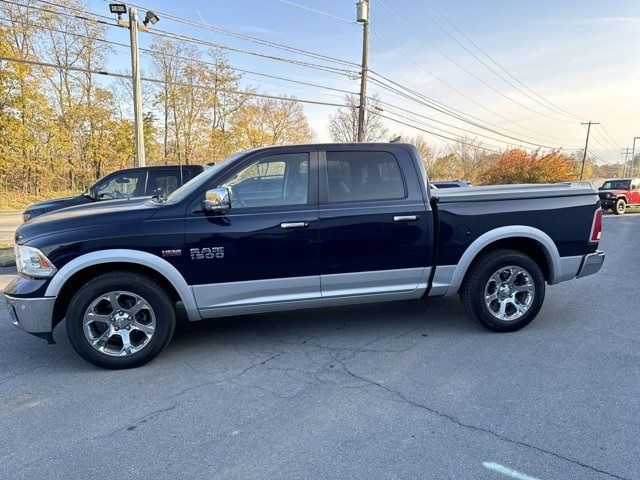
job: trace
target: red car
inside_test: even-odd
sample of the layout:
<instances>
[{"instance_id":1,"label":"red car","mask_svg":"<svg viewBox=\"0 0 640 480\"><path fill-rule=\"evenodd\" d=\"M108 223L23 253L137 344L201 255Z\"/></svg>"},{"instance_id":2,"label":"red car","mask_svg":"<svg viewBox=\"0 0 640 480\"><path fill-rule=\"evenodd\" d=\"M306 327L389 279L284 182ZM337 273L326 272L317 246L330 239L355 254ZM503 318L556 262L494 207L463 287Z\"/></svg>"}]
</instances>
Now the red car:
<instances>
[{"instance_id":1,"label":"red car","mask_svg":"<svg viewBox=\"0 0 640 480\"><path fill-rule=\"evenodd\" d=\"M640 206L640 178L634 178L632 179L626 179L606 180L599 190L601 205L603 212L610 208L615 214L620 215L624 214L628 206Z\"/></svg>"}]
</instances>

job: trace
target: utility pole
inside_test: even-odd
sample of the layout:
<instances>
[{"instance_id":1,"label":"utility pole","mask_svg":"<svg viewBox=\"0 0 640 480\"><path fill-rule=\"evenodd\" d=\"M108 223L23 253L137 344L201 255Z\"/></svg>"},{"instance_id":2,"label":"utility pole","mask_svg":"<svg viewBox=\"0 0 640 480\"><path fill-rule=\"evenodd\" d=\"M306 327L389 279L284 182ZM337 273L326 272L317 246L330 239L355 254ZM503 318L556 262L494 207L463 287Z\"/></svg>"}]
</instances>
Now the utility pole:
<instances>
[{"instance_id":1,"label":"utility pole","mask_svg":"<svg viewBox=\"0 0 640 480\"><path fill-rule=\"evenodd\" d=\"M631 169L630 176L633 177L635 160L635 144L637 139L640 139L640 137L637 136L633 138L633 145L632 152L631 165ZM640 169L639 170L639 176L640 174ZM640 163L639 166L640 167Z\"/></svg>"},{"instance_id":2,"label":"utility pole","mask_svg":"<svg viewBox=\"0 0 640 480\"><path fill-rule=\"evenodd\" d=\"M585 165L588 146L590 132L591 124L596 125L600 123L598 122L594 122L590 121L585 123L581 123L581 125L588 125L586 140L582 163L580 175L580 181L584 180L583 179L584 169Z\"/></svg>"},{"instance_id":3,"label":"utility pole","mask_svg":"<svg viewBox=\"0 0 640 480\"><path fill-rule=\"evenodd\" d=\"M365 124L366 100L367 92L368 68L369 34L369 10L370 4L369 0L360 0L357 4L357 21L363 24L363 37L362 60L362 65L360 89L358 118L357 141L363 143L365 136L364 126Z\"/></svg>"},{"instance_id":4,"label":"utility pole","mask_svg":"<svg viewBox=\"0 0 640 480\"><path fill-rule=\"evenodd\" d=\"M136 167L143 167L146 165L145 156L143 120L141 93L141 78L139 64L138 35L137 8L129 7L129 27L130 33L131 55L132 74L134 109L135 133L136 155Z\"/></svg>"},{"instance_id":5,"label":"utility pole","mask_svg":"<svg viewBox=\"0 0 640 480\"><path fill-rule=\"evenodd\" d=\"M622 148L621 151L621 156L624 155L624 161L623 174L622 176L624 177L633 175L633 156L630 165L629 162L628 157L631 149L632 148L628 147L626 148ZM629 175L626 174L629 173Z\"/></svg>"},{"instance_id":6,"label":"utility pole","mask_svg":"<svg viewBox=\"0 0 640 480\"><path fill-rule=\"evenodd\" d=\"M128 10L129 17L128 21L122 19L122 15L127 12L127 5L119 3L109 3L110 12L117 15L117 25L130 30L130 39L131 57L134 112L135 138L136 154L135 167L146 166L145 156L144 135L144 120L142 108L141 77L139 61L138 34L139 29L146 32L149 30L149 24L153 25L159 21L158 16L150 10L146 12L144 20L140 25L138 22L138 16L136 7L129 7Z\"/></svg>"}]
</instances>

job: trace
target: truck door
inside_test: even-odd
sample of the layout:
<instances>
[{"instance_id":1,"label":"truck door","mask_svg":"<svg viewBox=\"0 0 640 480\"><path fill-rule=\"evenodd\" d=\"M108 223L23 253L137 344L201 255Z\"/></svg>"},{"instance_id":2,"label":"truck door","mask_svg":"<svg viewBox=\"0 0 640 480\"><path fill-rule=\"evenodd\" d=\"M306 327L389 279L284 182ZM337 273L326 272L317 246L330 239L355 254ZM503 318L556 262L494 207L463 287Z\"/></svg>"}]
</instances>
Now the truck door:
<instances>
[{"instance_id":1,"label":"truck door","mask_svg":"<svg viewBox=\"0 0 640 480\"><path fill-rule=\"evenodd\" d=\"M331 297L397 292L411 292L427 284L432 255L432 213L429 206L425 204L416 169L408 152L402 148L377 150L365 145L361 151L354 151L352 147L332 147L320 152L320 203L319 210L320 254L322 297Z\"/></svg>"},{"instance_id":2,"label":"truck door","mask_svg":"<svg viewBox=\"0 0 640 480\"><path fill-rule=\"evenodd\" d=\"M199 201L195 201L186 213L187 281L192 286L198 307L203 312L228 307L234 309L255 305L320 298L320 285L318 263L318 208L317 153L314 148L288 149L284 153L264 152L249 157L207 188L226 186L230 191L231 207L227 214L213 215L202 212Z\"/></svg>"}]
</instances>

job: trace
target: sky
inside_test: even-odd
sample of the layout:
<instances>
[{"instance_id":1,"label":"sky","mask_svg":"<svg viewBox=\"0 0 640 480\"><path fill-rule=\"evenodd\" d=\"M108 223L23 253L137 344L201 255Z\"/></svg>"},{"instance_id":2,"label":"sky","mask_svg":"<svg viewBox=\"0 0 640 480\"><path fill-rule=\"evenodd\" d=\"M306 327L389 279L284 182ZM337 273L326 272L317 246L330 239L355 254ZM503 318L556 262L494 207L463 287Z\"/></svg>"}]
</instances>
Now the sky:
<instances>
[{"instance_id":1,"label":"sky","mask_svg":"<svg viewBox=\"0 0 640 480\"><path fill-rule=\"evenodd\" d=\"M492 146L505 149L507 142L528 146L522 140L552 147L584 148L587 120L601 122L593 128L589 146L603 164L621 161L620 147L631 147L634 135L640 137L640 1L625 0L537 1L500 0L371 0L370 69L474 119L478 123L508 133L519 140L477 138ZM156 28L238 48L315 62L311 59L163 18L164 13L356 63L361 61L362 25L355 23L355 0L137 0L141 12L151 7L161 19ZM239 53L227 52L231 66L357 92L360 80L353 74L325 72ZM370 82L369 94L377 94L384 103L382 115L396 117L403 113L405 123L434 131L432 125L460 135L465 132L398 111L398 107L496 138L495 134L465 124L425 106L392 93ZM246 74L241 83L271 95L283 94L331 103L342 103L345 94ZM330 141L327 122L336 107L307 105L303 106L318 141ZM392 136L421 134L437 148L444 149L448 141L385 119ZM131 59L126 49L117 49L109 55L109 69L129 71ZM127 30L110 27L109 38L129 44ZM91 0L87 3L92 12L109 13L106 1ZM155 37L141 32L140 45L145 48ZM149 72L150 58L142 55L143 71ZM640 138L636 141L636 152L640 151ZM468 39L491 57L486 57ZM489 70L483 62L504 78Z\"/></svg>"}]
</instances>

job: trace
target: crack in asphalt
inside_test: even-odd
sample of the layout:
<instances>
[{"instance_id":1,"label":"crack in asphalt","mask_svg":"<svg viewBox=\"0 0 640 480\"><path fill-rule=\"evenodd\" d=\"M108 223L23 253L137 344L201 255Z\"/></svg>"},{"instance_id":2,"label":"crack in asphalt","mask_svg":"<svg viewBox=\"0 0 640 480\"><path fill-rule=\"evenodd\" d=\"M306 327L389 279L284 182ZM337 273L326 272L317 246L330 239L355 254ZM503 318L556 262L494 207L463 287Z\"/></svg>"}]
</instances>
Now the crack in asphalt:
<instances>
[{"instance_id":1,"label":"crack in asphalt","mask_svg":"<svg viewBox=\"0 0 640 480\"><path fill-rule=\"evenodd\" d=\"M571 463L598 473L622 480L632 480L598 468L575 459L570 458L556 452L525 442L507 437L491 430L487 428L481 427L466 423L452 415L441 412L433 408L413 400L409 398L401 392L388 387L380 383L355 373L346 365L346 361L351 360L354 356L344 360L336 359L337 362L341 364L345 373L352 377L377 387L395 396L405 403L433 414L450 421L461 427L488 434L508 443L520 445Z\"/></svg>"},{"instance_id":2,"label":"crack in asphalt","mask_svg":"<svg viewBox=\"0 0 640 480\"><path fill-rule=\"evenodd\" d=\"M265 392L281 400L291 400L304 395L308 389L317 384L331 385L337 388L357 389L371 395L366 387L373 386L393 395L396 399L376 397L383 400L398 401L427 412L449 421L460 427L492 436L504 442L528 448L600 474L621 480L631 480L624 477L542 447L506 436L487 428L466 423L458 418L412 399L403 393L353 371L346 363L362 353L405 353L414 348L417 342L405 348L396 349L380 348L368 348L374 344L390 338L396 338L412 333L421 326L397 334L379 337L359 347L333 347L321 344L319 338L310 336L293 343L283 339L271 340L274 347L290 346L305 350L302 354L317 367L316 371L301 368L272 366L268 364L284 355L296 353L292 350L283 349L261 360L254 360L261 358L261 354L251 351L237 352L246 357L253 357L248 365L233 375L223 378L218 377L208 381L195 384L183 389L171 398L176 399L188 393L201 388L226 383L243 388L253 389ZM303 388L295 395L283 395L260 385L242 383L238 381L249 372L262 367L266 370L282 371L295 381L306 383L308 388ZM129 427L121 427L105 435L93 438L105 438L123 430L132 430L140 424L179 407L180 401L170 406L147 413ZM318 362L311 357L308 347L327 352L332 361L328 362ZM321 376L328 373L333 375L341 373L360 382L350 385ZM199 374L211 376L213 373L201 370L188 363L188 367ZM292 376L293 371L313 379L306 381ZM334 369L338 364L342 368Z\"/></svg>"}]
</instances>

